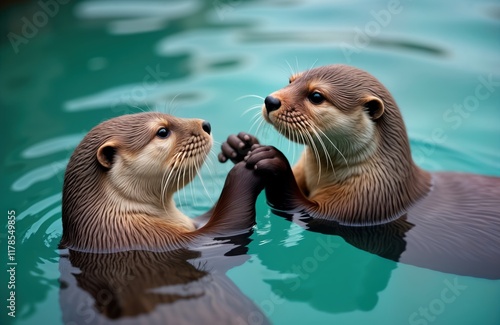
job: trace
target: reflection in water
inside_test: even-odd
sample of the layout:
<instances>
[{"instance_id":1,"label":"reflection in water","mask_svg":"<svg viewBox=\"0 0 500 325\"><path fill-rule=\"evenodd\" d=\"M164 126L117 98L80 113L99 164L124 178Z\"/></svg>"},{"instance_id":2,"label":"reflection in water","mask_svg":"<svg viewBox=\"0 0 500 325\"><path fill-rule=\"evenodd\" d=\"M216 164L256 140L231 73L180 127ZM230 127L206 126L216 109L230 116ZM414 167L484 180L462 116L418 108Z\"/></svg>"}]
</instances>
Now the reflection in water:
<instances>
[{"instance_id":1,"label":"reflection in water","mask_svg":"<svg viewBox=\"0 0 500 325\"><path fill-rule=\"evenodd\" d=\"M423 202L428 201L430 207L435 207L444 203L430 196L415 205L414 212L388 223L374 226L343 226L334 221L312 218L306 214L291 214L280 212L275 212L295 222L308 230L329 236L333 235L342 237L348 243L358 248L392 261L405 263L425 268L453 274L494 279L500 279L500 258L498 249L500 242L497 231L499 224L494 222L482 229L476 229L467 218L467 214L463 215L458 212L454 215L446 219L438 218L441 216L431 209L425 209ZM467 211L463 207L459 211Z\"/></svg>"},{"instance_id":2,"label":"reflection in water","mask_svg":"<svg viewBox=\"0 0 500 325\"><path fill-rule=\"evenodd\" d=\"M192 96L180 102L190 115L201 111L209 121L221 121L220 141L230 132L248 129L251 123L240 117L245 105L234 104L233 99L249 93L266 94L289 73L272 76L288 60L297 60L305 69L319 57L318 64L344 62L345 57L338 47L340 41L352 41L349 34L336 41L322 36L324 43L314 36L316 30L334 29L347 31L366 24L371 9L385 9L389 2L368 2L359 6L350 2L306 1L218 1L196 2L203 7L182 17L178 8L191 1L161 2L162 8L150 6L151 1L136 2L144 13L122 14L127 1L102 1L68 2L36 35L19 46L20 53L15 54L6 36L2 46L1 101L5 114L3 151L7 157L3 172L6 180L4 203L18 210L18 229L20 234L18 276L20 304L18 322L34 324L61 324L59 305L52 292L59 289L58 254L54 252L61 235L60 215L48 213L60 205L62 173L42 182L34 183L21 192L12 192L11 185L18 179L33 169L62 159L70 153L55 156L17 157L19 150L38 141L82 131L97 121L124 112L113 107L117 102L136 112L131 106L165 107L179 93L191 92ZM380 34L380 39L409 40L413 43L444 49L445 57L424 49L412 53L403 46L390 46L386 54L368 49L355 59L355 64L380 73L401 86L397 93L400 98L408 98L410 85L420 93L431 94L428 101L413 100L414 107L423 115L445 108L471 94L466 82L473 82L480 73L494 71L498 61L497 25L500 15L499 6L492 3L413 2ZM292 277L301 279L303 293L308 293L315 308L334 300L329 310L357 308L355 296L375 297L374 293L363 295L363 267L371 267L375 275L380 268L381 282L395 263L384 259L371 264L367 260L376 257L353 248L336 236L306 232L301 232L295 246L282 247L273 244L286 235L273 228L276 239L266 235L267 244L258 247L254 253L279 272L288 271L287 279L272 280L273 290L279 290L292 301L303 301ZM447 159L440 168L495 172L494 132L484 132L484 122L496 120L492 101L481 101L481 106L456 133L451 132L446 146L462 150L456 159ZM460 313L454 313L450 304L442 314L451 323L468 323L498 324L499 314L493 302L498 300L498 283L468 277L470 290L454 302L453 308L460 305L463 299L471 303ZM340 244L326 261L318 261L318 268L312 273L291 272L290 265L313 266L310 258L318 244L315 239L329 236ZM38 0L3 12L9 30L22 36L23 17L30 19L39 11ZM415 298L415 311L440 295L429 293L435 285L419 278L418 290L408 282L397 282L399 290ZM141 90L150 90L141 84L147 66L155 67L158 62L170 76L144 97ZM443 126L439 115L414 134L426 140L432 128ZM297 29L296 39L270 42L267 35ZM295 303L294 314L313 319L321 315ZM371 323L397 324L376 313L367 313ZM233 62L230 71L218 69L222 64L206 69L211 62ZM254 266L247 263L250 278L258 279L262 276ZM395 291L389 287L384 301L393 307ZM87 6L87 17L73 9L83 3ZM480 139L474 146L462 141L475 135ZM437 78L434 82L422 81L426 71ZM317 281L316 272L320 278L329 273L340 277ZM100 17L92 16L91 7L102 12ZM381 49L376 38L372 40L373 49ZM167 27L152 33L131 34L159 29L162 25ZM400 272L407 277L401 264L392 277ZM433 155L444 152L438 144ZM394 308L389 312L401 316L401 311ZM207 31L216 34L216 38L207 38ZM436 163L437 159L426 159L425 164ZM36 232L28 231L34 225L40 225ZM346 268L353 275L341 271L339 266ZM412 121L409 129L420 125ZM360 322L346 321L338 323L351 324ZM40 224L39 217L49 217ZM404 77L398 79L395 69ZM428 62L429 57L441 60ZM134 98L134 89L141 95ZM276 312L273 319L280 320Z\"/></svg>"},{"instance_id":3,"label":"reflection in water","mask_svg":"<svg viewBox=\"0 0 500 325\"><path fill-rule=\"evenodd\" d=\"M266 280L275 294L289 301L299 301L306 302L315 309L332 313L360 310L372 310L377 305L379 293L387 287L392 272L400 262L452 274L495 279L500 279L500 258L498 249L500 242L498 235L498 222L491 219L485 228L475 227L467 217L467 206L462 202L446 202L443 196L429 196L416 204L409 214L389 223L373 226L354 227L340 225L333 221L311 218L308 214L298 213L274 212L293 222L289 231L283 232L281 228L263 227L259 234L259 239L266 244L267 250L262 250L259 254L262 264L271 270L280 271L287 270L280 279ZM455 205L456 212L444 219L433 208L441 206L451 206ZM280 246L270 248L271 241L280 241ZM299 233L293 227L309 230ZM442 187L435 185L434 191L441 191ZM287 257L283 259L275 258L276 254ZM315 233L323 234L320 238Z\"/></svg>"},{"instance_id":4,"label":"reflection in water","mask_svg":"<svg viewBox=\"0 0 500 325\"><path fill-rule=\"evenodd\" d=\"M182 249L166 252L130 251L107 254L86 253L69 250L64 251L60 260L61 283L60 302L65 324L115 324L118 319L120 324L152 323L157 324L267 324L265 316L236 286L225 274L228 269L241 264L247 260L246 249L243 244L249 242L247 237L215 246L205 247L200 251Z\"/></svg>"},{"instance_id":5,"label":"reflection in water","mask_svg":"<svg viewBox=\"0 0 500 325\"><path fill-rule=\"evenodd\" d=\"M282 228L268 227L268 231L260 234L259 239L272 241L277 244L267 243L266 248L259 253L260 260L268 269L278 271L282 274L280 279L266 279L265 282L269 284L274 293L287 301L305 302L317 310L330 313L343 313L359 310L366 311L374 309L377 304L380 293L386 288L393 270L397 268L397 263L369 254L350 245L338 236L318 236L310 232L294 235L294 240L290 238L289 232L296 232L298 226L290 223L290 231L284 232ZM287 256L279 259L275 256Z\"/></svg>"}]
</instances>

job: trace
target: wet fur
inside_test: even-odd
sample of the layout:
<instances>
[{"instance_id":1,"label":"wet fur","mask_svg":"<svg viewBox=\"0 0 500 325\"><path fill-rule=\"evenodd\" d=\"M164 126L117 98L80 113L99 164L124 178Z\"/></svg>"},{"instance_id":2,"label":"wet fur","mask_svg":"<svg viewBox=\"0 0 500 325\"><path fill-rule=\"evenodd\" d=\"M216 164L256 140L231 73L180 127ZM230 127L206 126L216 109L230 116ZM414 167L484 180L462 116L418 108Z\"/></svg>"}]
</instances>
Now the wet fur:
<instances>
[{"instance_id":1,"label":"wet fur","mask_svg":"<svg viewBox=\"0 0 500 325\"><path fill-rule=\"evenodd\" d=\"M456 173L429 173L416 166L412 159L406 129L398 107L388 90L373 76L356 68L340 65L333 65L313 69L292 77L289 85L270 95L280 100L280 107L268 113L265 104L262 109L265 120L272 124L281 134L293 141L305 144L306 148L298 162L292 169L284 155L274 147L254 146L245 159L246 163L270 178L265 188L268 201L275 212L299 223L310 230L343 236L350 244L390 259L446 272L496 279L500 277L500 178ZM326 100L319 104L312 103L307 97L314 91L320 92ZM258 140L252 137L248 142L256 144Z\"/></svg>"},{"instance_id":2,"label":"wet fur","mask_svg":"<svg viewBox=\"0 0 500 325\"><path fill-rule=\"evenodd\" d=\"M241 292L237 287L225 274L228 269L243 263L248 259L241 244L248 243L248 236L240 238L233 243L231 239L222 244L204 250L203 254L196 250L181 249L165 252L137 251L127 251L108 254L71 251L62 253L60 264L61 282L60 301L64 323L95 324L250 324L257 319L263 324L268 324L266 318L256 305Z\"/></svg>"},{"instance_id":3,"label":"wet fur","mask_svg":"<svg viewBox=\"0 0 500 325\"><path fill-rule=\"evenodd\" d=\"M176 118L169 115L157 113L143 113L121 116L104 122L92 129L75 149L66 169L63 193L63 235L60 247L90 252L109 252L135 249L166 250L195 245L197 241L219 236L248 232L255 222L255 199L263 187L262 181L252 175L252 171L241 164L235 166L228 175L223 191L215 206L197 221L182 214L174 205L173 194L192 180L203 163L211 147L211 137L203 129L201 120ZM171 133L167 139L161 139L155 135L159 127L166 127Z\"/></svg>"},{"instance_id":4,"label":"wet fur","mask_svg":"<svg viewBox=\"0 0 500 325\"><path fill-rule=\"evenodd\" d=\"M226 277L225 272L245 260L246 245L255 221L255 200L264 187L263 179L242 163L236 164L229 173L219 199L212 209L195 220L182 214L176 207L172 195L192 180L203 163L212 145L212 138L204 128L200 119L182 119L159 113L142 113L122 116L101 123L90 131L76 148L67 166L63 192L63 234L60 246L63 251L60 261L61 283L60 298L64 322L69 323L116 324L195 324L199 323L246 324L257 318L263 325L268 323L261 311ZM159 138L156 133L163 126L171 132L167 138Z\"/></svg>"},{"instance_id":5,"label":"wet fur","mask_svg":"<svg viewBox=\"0 0 500 325\"><path fill-rule=\"evenodd\" d=\"M321 218L334 219L344 225L368 225L386 222L403 215L410 206L429 192L431 185L430 175L416 166L412 161L409 144L401 114L389 92L374 78L364 71L345 66L328 66L307 71L292 79L290 85L272 94L281 101L281 108L264 117L275 126L278 131L292 140L308 146L293 170L297 184L314 205L314 215ZM383 102L383 114L374 121L364 106L375 98ZM315 106L306 97L313 91L319 91L326 99L324 103ZM294 112L298 119L284 120L282 116L290 114Z\"/></svg>"}]
</instances>

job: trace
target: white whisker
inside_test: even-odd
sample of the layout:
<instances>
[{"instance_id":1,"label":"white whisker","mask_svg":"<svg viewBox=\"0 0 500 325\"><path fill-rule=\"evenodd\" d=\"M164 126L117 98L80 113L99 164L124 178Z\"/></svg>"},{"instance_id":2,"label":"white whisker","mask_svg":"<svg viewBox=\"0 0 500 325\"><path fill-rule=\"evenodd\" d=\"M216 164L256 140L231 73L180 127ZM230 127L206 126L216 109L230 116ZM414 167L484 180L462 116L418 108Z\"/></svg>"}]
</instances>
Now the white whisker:
<instances>
[{"instance_id":1,"label":"white whisker","mask_svg":"<svg viewBox=\"0 0 500 325\"><path fill-rule=\"evenodd\" d=\"M191 170L191 166L187 167L189 168L185 168L184 166L184 170L182 174L182 180L180 184L182 185L179 185L183 188L186 183L186 172L187 174L188 179L192 179L190 178ZM183 205L187 206L187 202L186 191L183 191L184 203ZM188 154L188 152L186 152L185 151L184 156L185 158ZM189 157L188 157L184 159L189 161ZM181 188L177 189L180 190L180 189Z\"/></svg>"},{"instance_id":2,"label":"white whisker","mask_svg":"<svg viewBox=\"0 0 500 325\"><path fill-rule=\"evenodd\" d=\"M188 176L189 177L188 181L191 180L188 187L190 188L191 198L194 206L198 206L198 198L195 194L194 182L192 181L197 173L198 175L198 168L195 166L191 166L189 167Z\"/></svg>"},{"instance_id":3,"label":"white whisker","mask_svg":"<svg viewBox=\"0 0 500 325\"><path fill-rule=\"evenodd\" d=\"M175 102L175 101L181 94L180 92L173 97L166 108L166 112L170 112L169 114L173 115L178 107L174 106Z\"/></svg>"},{"instance_id":4,"label":"white whisker","mask_svg":"<svg viewBox=\"0 0 500 325\"><path fill-rule=\"evenodd\" d=\"M218 141L214 140L213 141L213 145L220 146L222 145L222 143ZM213 149L212 147L211 151Z\"/></svg>"},{"instance_id":5,"label":"white whisker","mask_svg":"<svg viewBox=\"0 0 500 325\"><path fill-rule=\"evenodd\" d=\"M292 135L293 131L291 128L287 127L285 130L286 132L285 137L289 139L292 139ZM288 145L287 152L290 152L290 149L291 141L288 141Z\"/></svg>"},{"instance_id":6,"label":"white whisker","mask_svg":"<svg viewBox=\"0 0 500 325\"><path fill-rule=\"evenodd\" d=\"M181 184L182 188L182 191L179 191L182 193L183 201L181 205L185 207L187 207L189 202L187 198L187 194L189 190L193 191L192 186L184 186L185 183L186 185L186 173L187 175L188 180L189 179L191 172L191 166L188 166L187 169L185 165L183 169Z\"/></svg>"},{"instance_id":7,"label":"white whisker","mask_svg":"<svg viewBox=\"0 0 500 325\"><path fill-rule=\"evenodd\" d=\"M161 185L162 183L160 195L161 195L161 204L165 211L166 213L165 200L166 188L168 184L168 180L169 176L167 174L168 170L165 170L162 176L162 178Z\"/></svg>"},{"instance_id":8,"label":"white whisker","mask_svg":"<svg viewBox=\"0 0 500 325\"><path fill-rule=\"evenodd\" d=\"M326 167L328 170L328 165L330 164L335 175L335 172L334 165L327 148L316 129L315 126L309 123L310 128L315 135L323 150L325 158L326 158ZM322 132L321 130L318 131Z\"/></svg>"},{"instance_id":9,"label":"white whisker","mask_svg":"<svg viewBox=\"0 0 500 325\"><path fill-rule=\"evenodd\" d=\"M313 63L309 69L309 71L312 70L318 61L318 59L316 59Z\"/></svg>"},{"instance_id":10,"label":"white whisker","mask_svg":"<svg viewBox=\"0 0 500 325\"><path fill-rule=\"evenodd\" d=\"M175 168L175 163L170 170L170 171L168 174L161 192L162 198L162 205L168 217L168 212L166 207L166 203L165 198L168 185L169 186L172 175L173 176ZM167 171L165 171L164 175L165 175ZM174 158L175 160L175 157Z\"/></svg>"},{"instance_id":11,"label":"white whisker","mask_svg":"<svg viewBox=\"0 0 500 325\"><path fill-rule=\"evenodd\" d=\"M199 168L196 168L196 173L198 176L200 180L202 186L204 190L204 191L211 203L212 204L214 204L214 202L204 182L200 171Z\"/></svg>"},{"instance_id":12,"label":"white whisker","mask_svg":"<svg viewBox=\"0 0 500 325\"><path fill-rule=\"evenodd\" d=\"M305 71L304 76L301 78L306 79L307 79L309 74L312 70L313 66L315 65L318 60L316 59L311 67L310 69L309 67L309 69Z\"/></svg>"},{"instance_id":13,"label":"white whisker","mask_svg":"<svg viewBox=\"0 0 500 325\"><path fill-rule=\"evenodd\" d=\"M245 95L237 98L235 101L237 101L247 98L255 98L259 99L263 101L264 99L264 97L258 95L250 94L249 95Z\"/></svg>"},{"instance_id":14,"label":"white whisker","mask_svg":"<svg viewBox=\"0 0 500 325\"><path fill-rule=\"evenodd\" d=\"M290 71L290 75L295 75L296 73L297 72L293 70L295 69L293 69L288 61L289 60L285 60L285 61L288 66Z\"/></svg>"},{"instance_id":15,"label":"white whisker","mask_svg":"<svg viewBox=\"0 0 500 325\"><path fill-rule=\"evenodd\" d=\"M135 108L143 112L148 112L142 108L138 106L131 105L130 107Z\"/></svg>"},{"instance_id":16,"label":"white whisker","mask_svg":"<svg viewBox=\"0 0 500 325\"><path fill-rule=\"evenodd\" d=\"M316 128L329 142L334 148L341 156L346 164L346 165L349 169L349 167L348 163L345 157L335 144L330 140L322 130L317 127Z\"/></svg>"},{"instance_id":17,"label":"white whisker","mask_svg":"<svg viewBox=\"0 0 500 325\"><path fill-rule=\"evenodd\" d=\"M256 113L251 119L251 120L255 120L254 121L250 127L250 130L252 130L255 125L256 124L260 122L261 124L263 120L261 117L261 114L260 113Z\"/></svg>"},{"instance_id":18,"label":"white whisker","mask_svg":"<svg viewBox=\"0 0 500 325\"><path fill-rule=\"evenodd\" d=\"M297 124L302 131L301 133L306 135L309 140L309 141L305 143L309 143L309 148L310 146L313 150L314 155L317 162L318 168L318 184L320 180L322 172L321 165L321 161L319 151L313 137L307 129L307 124L303 126L302 122Z\"/></svg>"},{"instance_id":19,"label":"white whisker","mask_svg":"<svg viewBox=\"0 0 500 325\"><path fill-rule=\"evenodd\" d=\"M244 111L241 115L242 116L243 116L254 110L259 109L263 106L259 104L260 105L256 105L249 108ZM258 113L259 115L260 113L260 109Z\"/></svg>"}]
</instances>

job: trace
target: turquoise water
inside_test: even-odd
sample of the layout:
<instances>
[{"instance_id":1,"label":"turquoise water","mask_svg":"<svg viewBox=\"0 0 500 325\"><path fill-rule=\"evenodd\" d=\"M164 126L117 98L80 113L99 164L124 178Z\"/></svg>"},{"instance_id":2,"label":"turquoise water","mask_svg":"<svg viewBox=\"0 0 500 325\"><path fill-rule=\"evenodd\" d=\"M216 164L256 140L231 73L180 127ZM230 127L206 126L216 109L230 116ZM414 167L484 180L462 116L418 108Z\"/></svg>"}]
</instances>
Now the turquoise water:
<instances>
[{"instance_id":1,"label":"turquoise water","mask_svg":"<svg viewBox=\"0 0 500 325\"><path fill-rule=\"evenodd\" d=\"M234 0L161 2L157 1L132 2L122 1L60 1L48 11L37 2L7 6L1 10L2 38L0 45L0 85L2 144L2 227L0 265L7 270L7 233L8 211L16 211L16 319L7 316L8 308L1 306L1 324L63 324L59 302L59 258L57 246L61 236L61 193L65 164L82 136L102 120L143 109L164 110L182 117L199 117L211 122L215 141L222 142L230 134L244 130L258 133L260 141L280 147L292 161L297 159L301 148L290 144L269 127L258 128L253 117L257 111L244 112L262 101L245 95L265 96L287 83L290 72L333 63L353 64L377 76L389 88L403 111L416 163L429 170L449 170L500 176L500 4L496 1L362 1L355 5L345 1L250 1ZM500 324L500 282L447 274L389 261L353 247L338 237L331 237L326 245L324 235L307 231L270 213L262 195L257 202L257 225L248 248L248 261L227 271L228 278L276 324L419 324ZM202 174L207 191L197 181L176 197L184 212L194 216L208 209L217 198L230 165L219 165L213 156ZM0 293L4 305L7 298L8 272L2 271ZM326 259L314 259L314 250L325 245L331 248ZM443 291L457 283L460 288L451 299L443 299ZM490 79L486 94L478 96L476 88Z\"/></svg>"}]
</instances>

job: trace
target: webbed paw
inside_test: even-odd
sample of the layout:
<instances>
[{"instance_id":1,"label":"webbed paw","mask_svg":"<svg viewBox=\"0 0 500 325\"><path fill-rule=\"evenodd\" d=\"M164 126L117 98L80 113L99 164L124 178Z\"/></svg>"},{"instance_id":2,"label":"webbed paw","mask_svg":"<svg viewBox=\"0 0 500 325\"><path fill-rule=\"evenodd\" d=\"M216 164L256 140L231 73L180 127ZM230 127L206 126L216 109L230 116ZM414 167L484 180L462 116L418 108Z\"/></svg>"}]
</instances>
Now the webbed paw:
<instances>
[{"instance_id":1,"label":"webbed paw","mask_svg":"<svg viewBox=\"0 0 500 325\"><path fill-rule=\"evenodd\" d=\"M290 164L284 154L273 146L252 145L251 150L245 158L246 164L248 168L253 168L257 172L267 173L274 176L281 175L291 170Z\"/></svg>"},{"instance_id":2,"label":"webbed paw","mask_svg":"<svg viewBox=\"0 0 500 325\"><path fill-rule=\"evenodd\" d=\"M258 139L254 136L245 132L241 132L236 135L230 135L225 142L221 145L221 151L218 156L218 160L223 163L229 159L235 164L243 160L250 150L251 150L252 146L259 143Z\"/></svg>"}]
</instances>

